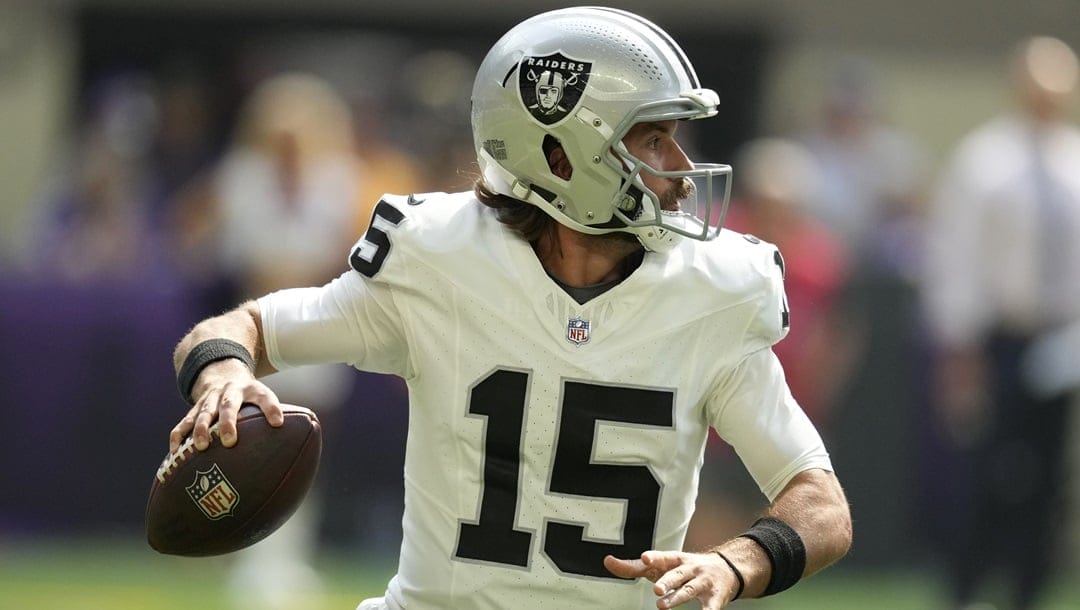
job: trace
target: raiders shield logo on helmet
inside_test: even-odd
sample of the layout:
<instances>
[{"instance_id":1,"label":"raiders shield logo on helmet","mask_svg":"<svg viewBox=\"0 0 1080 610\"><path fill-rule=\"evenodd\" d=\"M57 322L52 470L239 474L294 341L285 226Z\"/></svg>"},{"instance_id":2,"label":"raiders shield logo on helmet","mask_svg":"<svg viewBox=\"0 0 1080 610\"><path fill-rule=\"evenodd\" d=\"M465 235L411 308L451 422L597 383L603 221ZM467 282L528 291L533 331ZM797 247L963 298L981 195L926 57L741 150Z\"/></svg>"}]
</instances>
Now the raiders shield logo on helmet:
<instances>
[{"instance_id":1,"label":"raiders shield logo on helmet","mask_svg":"<svg viewBox=\"0 0 1080 610\"><path fill-rule=\"evenodd\" d=\"M519 65L518 80L520 96L525 107L535 119L546 125L551 125L560 121L576 108L589 79L592 63L569 58L558 52L542 57L525 56Z\"/></svg>"}]
</instances>

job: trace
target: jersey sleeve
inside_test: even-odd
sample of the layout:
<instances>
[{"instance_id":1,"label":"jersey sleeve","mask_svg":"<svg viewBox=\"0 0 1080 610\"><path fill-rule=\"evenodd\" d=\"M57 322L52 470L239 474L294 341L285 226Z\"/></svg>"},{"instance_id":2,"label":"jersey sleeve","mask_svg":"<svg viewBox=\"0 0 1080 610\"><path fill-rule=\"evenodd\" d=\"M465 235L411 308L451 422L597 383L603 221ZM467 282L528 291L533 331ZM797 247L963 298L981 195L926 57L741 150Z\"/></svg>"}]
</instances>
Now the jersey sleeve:
<instances>
[{"instance_id":1,"label":"jersey sleeve","mask_svg":"<svg viewBox=\"0 0 1080 610\"><path fill-rule=\"evenodd\" d=\"M819 433L790 393L782 366L771 347L788 334L790 318L784 286L784 261L777 246L746 234L730 242L728 265L740 279L738 284L745 297L746 308L742 318L744 326L740 347L730 360L725 359L707 399L707 412L710 424L724 440L734 448L763 493L772 501L795 475L810 468L832 469L831 463Z\"/></svg>"},{"instance_id":2,"label":"jersey sleeve","mask_svg":"<svg viewBox=\"0 0 1080 610\"><path fill-rule=\"evenodd\" d=\"M393 267L389 259L391 244L388 234L404 217L396 208L380 201L372 222L364 236L351 250L349 261L352 268L324 286L309 288L290 288L258 299L269 363L279 370L303 365L329 363L345 363L364 370L408 377L408 359L403 318L395 300L394 283L380 280L379 273Z\"/></svg>"},{"instance_id":3,"label":"jersey sleeve","mask_svg":"<svg viewBox=\"0 0 1080 610\"><path fill-rule=\"evenodd\" d=\"M832 470L831 461L820 435L789 391L780 362L771 349L765 347L748 355L718 385L710 399L711 424L721 438L733 447L763 493L771 502L797 473L813 468Z\"/></svg>"},{"instance_id":4,"label":"jersey sleeve","mask_svg":"<svg viewBox=\"0 0 1080 610\"><path fill-rule=\"evenodd\" d=\"M350 250L348 258L349 270L323 287L284 290L259 299L267 353L271 363L279 369L309 364L336 362L348 363L361 370L395 374L408 379L413 373L409 325L417 293L415 272L419 259L444 246L439 240L439 227L448 225L447 219L437 215L450 216L456 208L447 202L442 192L408 196L384 195L375 207L367 230ZM467 232L462 231L460 239L468 239Z\"/></svg>"},{"instance_id":5,"label":"jersey sleeve","mask_svg":"<svg viewBox=\"0 0 1080 610\"><path fill-rule=\"evenodd\" d=\"M764 242L755 245L755 263L762 276L763 281L757 305L756 314L750 322L747 331L747 344L750 350L755 350L761 347L774 345L787 335L790 324L790 314L784 284L785 263L779 249L774 245Z\"/></svg>"}]
</instances>

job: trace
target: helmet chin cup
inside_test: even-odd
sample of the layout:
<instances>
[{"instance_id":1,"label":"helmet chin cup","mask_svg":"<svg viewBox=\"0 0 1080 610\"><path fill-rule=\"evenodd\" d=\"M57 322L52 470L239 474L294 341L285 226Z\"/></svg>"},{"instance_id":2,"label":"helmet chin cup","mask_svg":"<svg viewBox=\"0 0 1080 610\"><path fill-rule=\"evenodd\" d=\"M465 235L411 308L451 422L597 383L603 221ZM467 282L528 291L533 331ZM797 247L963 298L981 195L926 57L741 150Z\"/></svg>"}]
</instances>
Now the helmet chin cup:
<instances>
[{"instance_id":1,"label":"helmet chin cup","mask_svg":"<svg viewBox=\"0 0 1080 610\"><path fill-rule=\"evenodd\" d=\"M718 94L701 86L690 63L677 43L655 24L626 11L596 7L559 9L534 16L511 29L491 48L478 71L472 95L472 128L479 166L488 186L497 192L537 205L559 222L577 231L594 234L622 231L634 233L648 250L667 251L683 237L707 241L716 235L730 196L730 166L715 164L695 164L689 171L665 172L650 167L627 152L621 140L637 122L705 119L717 115ZM667 193L652 193L641 179L642 172L669 179L688 179L694 182L696 197L674 202ZM547 137L559 142L573 171L568 180L553 174L543 147Z\"/></svg>"}]
</instances>

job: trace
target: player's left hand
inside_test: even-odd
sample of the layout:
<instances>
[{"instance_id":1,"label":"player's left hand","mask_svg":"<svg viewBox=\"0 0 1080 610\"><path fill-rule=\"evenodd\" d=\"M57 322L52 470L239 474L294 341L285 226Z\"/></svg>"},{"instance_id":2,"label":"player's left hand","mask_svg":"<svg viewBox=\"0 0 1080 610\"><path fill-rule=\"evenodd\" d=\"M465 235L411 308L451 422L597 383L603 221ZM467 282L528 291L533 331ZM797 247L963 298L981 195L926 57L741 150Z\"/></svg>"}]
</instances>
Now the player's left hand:
<instances>
[{"instance_id":1,"label":"player's left hand","mask_svg":"<svg viewBox=\"0 0 1080 610\"><path fill-rule=\"evenodd\" d=\"M646 578L654 583L654 592L659 598L656 605L661 609L673 608L695 599L702 603L702 610L719 610L727 606L737 587L737 583L731 570L720 557L712 553L708 554L650 550L642 554L640 559L620 559L609 555L604 558L604 565L612 574L624 578Z\"/></svg>"}]
</instances>

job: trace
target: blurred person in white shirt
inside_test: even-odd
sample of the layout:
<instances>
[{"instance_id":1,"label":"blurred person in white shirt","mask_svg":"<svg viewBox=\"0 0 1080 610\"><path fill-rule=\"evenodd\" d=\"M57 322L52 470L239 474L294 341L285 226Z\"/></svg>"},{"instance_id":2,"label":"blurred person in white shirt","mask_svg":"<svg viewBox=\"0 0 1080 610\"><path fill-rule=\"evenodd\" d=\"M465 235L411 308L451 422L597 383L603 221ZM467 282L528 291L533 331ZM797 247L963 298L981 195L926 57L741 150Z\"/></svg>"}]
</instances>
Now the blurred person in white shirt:
<instances>
[{"instance_id":1,"label":"blurred person in white shirt","mask_svg":"<svg viewBox=\"0 0 1080 610\"><path fill-rule=\"evenodd\" d=\"M1003 567L1011 595L1010 608L1032 608L1052 569L1063 532L1061 521L1066 477L1065 450L1070 398L1068 384L1050 384L1029 373L1033 346L1042 345L1080 317L1080 131L1065 118L1077 86L1077 56L1064 42L1047 36L1023 40L1012 57L1011 76L1018 103L1017 111L996 117L960 142L936 192L928 225L925 282L928 319L938 351L933 392L943 432L958 451L966 479L956 482L963 495L962 510L949 527L959 532L952 561L953 591L957 608L973 602L993 569Z\"/></svg>"}]
</instances>

